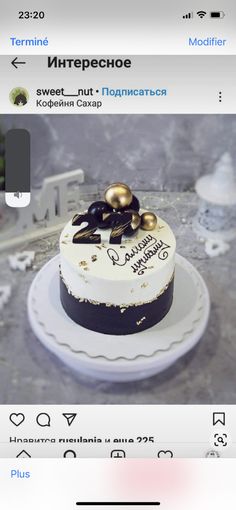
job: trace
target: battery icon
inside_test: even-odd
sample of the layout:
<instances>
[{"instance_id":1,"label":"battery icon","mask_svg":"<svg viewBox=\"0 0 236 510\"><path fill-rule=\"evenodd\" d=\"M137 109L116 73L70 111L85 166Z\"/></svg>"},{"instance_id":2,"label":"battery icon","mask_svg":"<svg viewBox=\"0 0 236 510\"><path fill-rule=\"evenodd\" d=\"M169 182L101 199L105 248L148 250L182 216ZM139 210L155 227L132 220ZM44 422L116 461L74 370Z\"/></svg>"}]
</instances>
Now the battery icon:
<instances>
[{"instance_id":1,"label":"battery icon","mask_svg":"<svg viewBox=\"0 0 236 510\"><path fill-rule=\"evenodd\" d=\"M210 12L210 17L213 18L223 18L225 17L225 13L222 11L214 11Z\"/></svg>"}]
</instances>

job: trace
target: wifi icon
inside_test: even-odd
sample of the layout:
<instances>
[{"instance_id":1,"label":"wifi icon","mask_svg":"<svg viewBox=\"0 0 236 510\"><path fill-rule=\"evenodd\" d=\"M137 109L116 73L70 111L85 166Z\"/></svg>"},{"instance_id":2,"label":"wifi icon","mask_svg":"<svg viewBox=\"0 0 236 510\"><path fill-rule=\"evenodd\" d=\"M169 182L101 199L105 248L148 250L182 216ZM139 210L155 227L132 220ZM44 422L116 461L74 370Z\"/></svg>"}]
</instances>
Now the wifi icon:
<instances>
[{"instance_id":1,"label":"wifi icon","mask_svg":"<svg viewBox=\"0 0 236 510\"><path fill-rule=\"evenodd\" d=\"M197 14L200 18L204 18L207 13L206 11L200 10L202 11L198 11Z\"/></svg>"}]
</instances>

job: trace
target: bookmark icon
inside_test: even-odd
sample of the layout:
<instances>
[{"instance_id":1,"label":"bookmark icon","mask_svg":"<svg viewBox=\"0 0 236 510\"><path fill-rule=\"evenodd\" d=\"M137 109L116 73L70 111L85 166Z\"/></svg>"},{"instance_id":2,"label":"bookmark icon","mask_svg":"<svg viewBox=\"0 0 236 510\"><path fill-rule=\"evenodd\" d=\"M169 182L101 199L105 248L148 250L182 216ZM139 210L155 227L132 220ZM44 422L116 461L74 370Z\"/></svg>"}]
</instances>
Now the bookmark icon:
<instances>
[{"instance_id":1,"label":"bookmark icon","mask_svg":"<svg viewBox=\"0 0 236 510\"><path fill-rule=\"evenodd\" d=\"M213 426L218 425L216 424L220 424L224 426L225 426L226 422L226 417L225 412L214 412L213 415Z\"/></svg>"}]
</instances>

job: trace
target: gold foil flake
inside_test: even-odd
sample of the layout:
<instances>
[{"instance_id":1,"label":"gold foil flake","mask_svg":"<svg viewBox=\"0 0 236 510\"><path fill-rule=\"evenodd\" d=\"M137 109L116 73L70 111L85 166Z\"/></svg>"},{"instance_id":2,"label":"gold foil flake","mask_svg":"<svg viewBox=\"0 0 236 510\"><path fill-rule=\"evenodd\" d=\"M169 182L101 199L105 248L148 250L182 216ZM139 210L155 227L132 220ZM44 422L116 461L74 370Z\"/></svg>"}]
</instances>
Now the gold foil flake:
<instances>
[{"instance_id":1,"label":"gold foil flake","mask_svg":"<svg viewBox=\"0 0 236 510\"><path fill-rule=\"evenodd\" d=\"M98 261L97 260L97 255L92 255L91 258L92 262Z\"/></svg>"},{"instance_id":2,"label":"gold foil flake","mask_svg":"<svg viewBox=\"0 0 236 510\"><path fill-rule=\"evenodd\" d=\"M142 321L146 320L146 317L145 316L143 317L138 321L136 321L137 326L139 326L144 322Z\"/></svg>"},{"instance_id":3,"label":"gold foil flake","mask_svg":"<svg viewBox=\"0 0 236 510\"><path fill-rule=\"evenodd\" d=\"M101 303L93 300L85 299L83 300L97 306L98 305L102 304Z\"/></svg>"},{"instance_id":4,"label":"gold foil flake","mask_svg":"<svg viewBox=\"0 0 236 510\"><path fill-rule=\"evenodd\" d=\"M123 313L125 312L127 308L123 307L124 308L120 308L120 312Z\"/></svg>"},{"instance_id":5,"label":"gold foil flake","mask_svg":"<svg viewBox=\"0 0 236 510\"><path fill-rule=\"evenodd\" d=\"M87 262L84 260L83 260L79 262L79 266L82 267L83 267L87 266Z\"/></svg>"},{"instance_id":6,"label":"gold foil flake","mask_svg":"<svg viewBox=\"0 0 236 510\"><path fill-rule=\"evenodd\" d=\"M141 285L141 288L146 288L149 284L145 282Z\"/></svg>"}]
</instances>

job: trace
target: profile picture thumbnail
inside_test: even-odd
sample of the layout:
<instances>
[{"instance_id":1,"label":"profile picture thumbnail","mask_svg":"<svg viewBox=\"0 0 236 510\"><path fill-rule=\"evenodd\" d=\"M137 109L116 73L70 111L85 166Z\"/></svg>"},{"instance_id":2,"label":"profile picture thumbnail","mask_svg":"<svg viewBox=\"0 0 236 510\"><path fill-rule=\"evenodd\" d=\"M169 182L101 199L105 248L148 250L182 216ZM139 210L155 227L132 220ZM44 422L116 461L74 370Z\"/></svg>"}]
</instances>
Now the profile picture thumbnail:
<instances>
[{"instance_id":1,"label":"profile picture thumbnail","mask_svg":"<svg viewBox=\"0 0 236 510\"><path fill-rule=\"evenodd\" d=\"M9 95L10 100L13 105L19 107L25 106L27 103L29 99L29 94L27 90L21 87L17 87L13 89L12 89Z\"/></svg>"}]
</instances>

